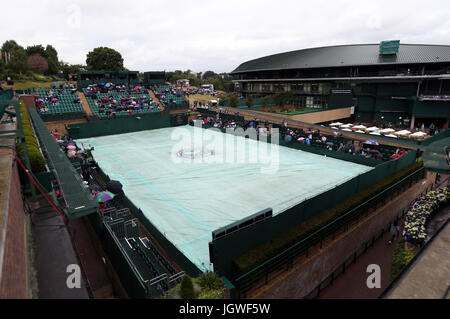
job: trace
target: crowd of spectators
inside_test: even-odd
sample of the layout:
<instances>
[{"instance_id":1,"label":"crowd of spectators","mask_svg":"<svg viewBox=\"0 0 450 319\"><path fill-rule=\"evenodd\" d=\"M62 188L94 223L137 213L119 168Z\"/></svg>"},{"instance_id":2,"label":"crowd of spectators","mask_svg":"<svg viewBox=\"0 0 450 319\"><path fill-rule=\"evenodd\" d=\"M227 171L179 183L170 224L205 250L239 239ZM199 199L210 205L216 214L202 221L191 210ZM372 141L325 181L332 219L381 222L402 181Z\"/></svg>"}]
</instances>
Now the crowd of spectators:
<instances>
[{"instance_id":1,"label":"crowd of spectators","mask_svg":"<svg viewBox=\"0 0 450 319\"><path fill-rule=\"evenodd\" d=\"M203 116L199 115L196 121L200 121L204 127L212 127L222 129L235 129L240 126L235 122L236 121L222 119L219 115L219 113L218 112L216 116Z\"/></svg>"},{"instance_id":2,"label":"crowd of spectators","mask_svg":"<svg viewBox=\"0 0 450 319\"><path fill-rule=\"evenodd\" d=\"M165 105L176 104L180 104L185 101L185 97L187 94L186 92L177 88L176 85L169 86L167 85L154 85L150 87L151 89L159 100L159 101Z\"/></svg>"},{"instance_id":3,"label":"crowd of spectators","mask_svg":"<svg viewBox=\"0 0 450 319\"><path fill-rule=\"evenodd\" d=\"M323 134L318 130L309 129L305 130L298 128L290 128L286 126L282 127L282 137L285 142L296 142L308 145L312 145L325 148L330 151L334 151L351 154L357 156L362 156L366 158L373 158L379 160L383 160L383 155L378 149L378 145L371 144L344 138L341 132L333 132L333 135Z\"/></svg>"},{"instance_id":4,"label":"crowd of spectators","mask_svg":"<svg viewBox=\"0 0 450 319\"><path fill-rule=\"evenodd\" d=\"M66 89L62 86L59 88L51 88L47 89L42 93L34 95L35 104L39 113L45 113L49 111L49 107L58 106L63 95L71 94L74 104L80 104L81 102L77 94L76 95L77 89L75 85L71 84L70 85L66 84Z\"/></svg>"},{"instance_id":5,"label":"crowd of spectators","mask_svg":"<svg viewBox=\"0 0 450 319\"><path fill-rule=\"evenodd\" d=\"M145 89L141 85L136 86L116 85L110 83L103 85L92 85L88 86L85 92L86 97L94 100L94 106L98 109L98 113L103 113L110 117L115 117L117 113L126 112L131 115L133 111L142 112L146 110L154 111L158 109L156 102L148 95ZM99 97L99 94L108 96Z\"/></svg>"},{"instance_id":6,"label":"crowd of spectators","mask_svg":"<svg viewBox=\"0 0 450 319\"><path fill-rule=\"evenodd\" d=\"M281 140L287 143L299 143L310 146L321 147L331 151L346 153L356 156L381 160L385 159L379 149L379 145L350 139L343 137L341 132L336 131L331 135L321 133L320 130L296 128L289 127L284 120L281 126L262 121L255 117L253 120L245 120L242 128L246 130L249 128L254 128L257 135L272 136L274 128L278 128ZM235 129L240 126L231 120L225 120L220 116L224 113L217 112L215 116L211 115L205 116L199 115L197 120L201 121L204 127L229 128ZM392 159L399 158L405 154L405 150L398 149L387 156Z\"/></svg>"}]
</instances>

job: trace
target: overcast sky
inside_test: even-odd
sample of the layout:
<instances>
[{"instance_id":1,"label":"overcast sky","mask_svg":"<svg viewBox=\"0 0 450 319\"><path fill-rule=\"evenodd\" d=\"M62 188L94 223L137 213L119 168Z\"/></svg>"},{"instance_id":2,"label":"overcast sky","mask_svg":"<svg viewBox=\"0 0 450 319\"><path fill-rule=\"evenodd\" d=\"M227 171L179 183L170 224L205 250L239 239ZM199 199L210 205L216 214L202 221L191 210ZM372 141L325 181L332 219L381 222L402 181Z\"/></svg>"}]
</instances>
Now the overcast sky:
<instances>
[{"instance_id":1,"label":"overcast sky","mask_svg":"<svg viewBox=\"0 0 450 319\"><path fill-rule=\"evenodd\" d=\"M51 44L57 49L60 59L70 63L85 64L87 53L96 47L107 46L120 52L128 69L141 71L164 70L169 71L190 69L195 72L210 70L217 72L230 72L245 61L272 54L311 47L346 44L375 43L385 40L399 40L403 43L443 44L450 45L450 0L406 1L386 0L331 0L275 0L130 0L108 0L104 1L86 0L60 1L56 0L15 0L2 2L1 7L2 26L0 30L0 43L14 38L23 47L38 44Z\"/></svg>"}]
</instances>

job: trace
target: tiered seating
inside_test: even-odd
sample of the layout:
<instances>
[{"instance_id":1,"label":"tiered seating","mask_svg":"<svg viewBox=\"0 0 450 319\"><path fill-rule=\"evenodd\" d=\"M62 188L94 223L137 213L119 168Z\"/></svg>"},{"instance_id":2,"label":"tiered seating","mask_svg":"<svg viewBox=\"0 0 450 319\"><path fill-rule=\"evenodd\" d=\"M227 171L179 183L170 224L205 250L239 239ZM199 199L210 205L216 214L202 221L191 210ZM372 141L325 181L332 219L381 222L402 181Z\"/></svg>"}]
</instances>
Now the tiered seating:
<instances>
[{"instance_id":1,"label":"tiered seating","mask_svg":"<svg viewBox=\"0 0 450 319\"><path fill-rule=\"evenodd\" d=\"M124 110L119 111L114 113L116 117L123 117L128 116L156 112L161 110L156 103L152 100L148 93L135 93L133 92L130 96L126 93L120 93L116 91L112 91L107 93L96 93L97 99L99 105L102 98L108 98L112 96L114 100L116 100L119 105L121 98L125 98L132 97L136 101L145 101L140 112L137 108L129 108L130 111ZM95 100L89 96L85 96L94 115L100 118L111 118L112 116L107 114L104 107L101 112L98 105L95 105ZM89 91L87 89L83 89L83 93L86 95Z\"/></svg>"},{"instance_id":2,"label":"tiered seating","mask_svg":"<svg viewBox=\"0 0 450 319\"><path fill-rule=\"evenodd\" d=\"M178 94L178 93L182 93L174 89L169 85L159 85L161 86L156 86L152 87L153 92L154 92L156 97L160 100L160 102L167 106L175 104L176 105L181 105L186 102L185 101L184 96L182 94ZM176 91L176 94L174 94L174 91Z\"/></svg>"},{"instance_id":3,"label":"tiered seating","mask_svg":"<svg viewBox=\"0 0 450 319\"><path fill-rule=\"evenodd\" d=\"M103 220L110 228L119 242L123 251L132 262L136 271L138 271L140 278L148 289L148 294L154 297L171 288L180 282L182 273L176 273L175 269L154 246L147 237L140 237L140 231L137 219L133 219L128 208L120 209L110 206L103 212Z\"/></svg>"},{"instance_id":4,"label":"tiered seating","mask_svg":"<svg viewBox=\"0 0 450 319\"><path fill-rule=\"evenodd\" d=\"M38 112L43 119L50 119L57 118L64 119L77 118L82 117L86 115L81 103L74 103L74 100L78 99L77 93L68 89L36 89L34 92L37 108L38 106ZM52 95L50 96L46 93L50 93L51 91ZM57 99L57 100L53 102L53 99Z\"/></svg>"}]
</instances>

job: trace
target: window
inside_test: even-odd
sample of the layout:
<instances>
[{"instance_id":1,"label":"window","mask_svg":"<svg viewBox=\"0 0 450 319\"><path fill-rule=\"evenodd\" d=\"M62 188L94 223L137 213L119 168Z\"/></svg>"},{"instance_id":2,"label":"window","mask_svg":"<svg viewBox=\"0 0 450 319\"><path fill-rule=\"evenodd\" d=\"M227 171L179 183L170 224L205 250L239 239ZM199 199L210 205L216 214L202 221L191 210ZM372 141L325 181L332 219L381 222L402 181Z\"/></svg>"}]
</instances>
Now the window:
<instances>
[{"instance_id":1,"label":"window","mask_svg":"<svg viewBox=\"0 0 450 319\"><path fill-rule=\"evenodd\" d=\"M297 90L297 85L298 87L297 83L291 83L290 86L290 90L294 92L298 91Z\"/></svg>"},{"instance_id":2,"label":"window","mask_svg":"<svg viewBox=\"0 0 450 319\"><path fill-rule=\"evenodd\" d=\"M266 83L262 83L261 86L263 92L270 92L271 90L271 84Z\"/></svg>"},{"instance_id":3,"label":"window","mask_svg":"<svg viewBox=\"0 0 450 319\"><path fill-rule=\"evenodd\" d=\"M319 93L319 85L316 83L312 83L311 86L311 93Z\"/></svg>"}]
</instances>

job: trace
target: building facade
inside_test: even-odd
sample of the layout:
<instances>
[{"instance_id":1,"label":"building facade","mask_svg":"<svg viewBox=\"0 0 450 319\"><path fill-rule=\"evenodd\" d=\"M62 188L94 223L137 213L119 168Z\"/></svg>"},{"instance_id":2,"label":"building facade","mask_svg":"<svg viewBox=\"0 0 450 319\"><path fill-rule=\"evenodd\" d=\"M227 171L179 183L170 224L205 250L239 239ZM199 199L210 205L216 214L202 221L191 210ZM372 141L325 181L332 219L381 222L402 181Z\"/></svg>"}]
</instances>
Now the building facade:
<instances>
[{"instance_id":1,"label":"building facade","mask_svg":"<svg viewBox=\"0 0 450 319\"><path fill-rule=\"evenodd\" d=\"M241 95L258 97L291 91L295 95L294 104L299 107L327 109L355 106L355 120L359 122L379 121L396 123L402 122L411 126L435 124L439 128L448 127L450 116L450 46L440 45L400 44L398 40L377 44L348 45L313 48L277 54L260 58L243 63L232 72L236 89Z\"/></svg>"}]
</instances>

